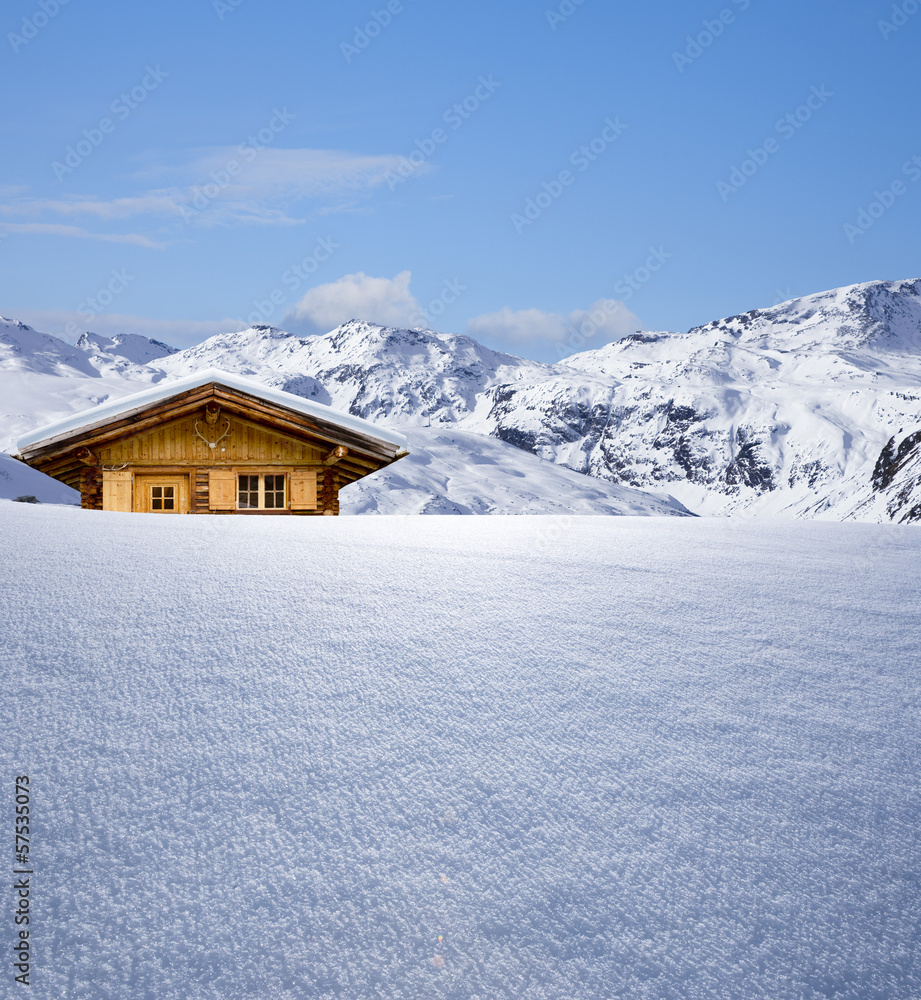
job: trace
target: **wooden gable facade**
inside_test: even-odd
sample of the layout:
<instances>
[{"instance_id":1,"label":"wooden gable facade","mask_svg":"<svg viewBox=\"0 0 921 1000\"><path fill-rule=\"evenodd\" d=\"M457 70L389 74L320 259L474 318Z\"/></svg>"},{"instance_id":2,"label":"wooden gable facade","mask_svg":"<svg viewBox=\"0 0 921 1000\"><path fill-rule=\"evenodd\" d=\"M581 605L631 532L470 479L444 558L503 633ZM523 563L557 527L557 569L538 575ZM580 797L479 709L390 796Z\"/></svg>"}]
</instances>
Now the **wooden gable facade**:
<instances>
[{"instance_id":1,"label":"wooden gable facade","mask_svg":"<svg viewBox=\"0 0 921 1000\"><path fill-rule=\"evenodd\" d=\"M144 513L184 513L337 515L339 511L338 490L407 454L403 439L369 423L276 390L270 390L223 373L209 373L204 377L180 380L172 385L176 392L152 391L122 401L123 407L104 407L45 429L19 441L20 457L29 465L80 491L83 508Z\"/></svg>"}]
</instances>

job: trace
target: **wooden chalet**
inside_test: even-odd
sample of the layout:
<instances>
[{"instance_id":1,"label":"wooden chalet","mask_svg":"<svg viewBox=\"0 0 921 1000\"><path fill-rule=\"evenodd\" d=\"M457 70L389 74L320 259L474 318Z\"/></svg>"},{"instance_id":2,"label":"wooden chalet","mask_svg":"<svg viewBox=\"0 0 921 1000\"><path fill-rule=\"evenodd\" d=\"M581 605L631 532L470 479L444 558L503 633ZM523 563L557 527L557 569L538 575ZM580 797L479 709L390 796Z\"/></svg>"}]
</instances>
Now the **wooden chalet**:
<instances>
[{"instance_id":1,"label":"wooden chalet","mask_svg":"<svg viewBox=\"0 0 921 1000\"><path fill-rule=\"evenodd\" d=\"M19 456L25 463L80 491L83 509L149 513L337 515L339 511L339 489L407 455L405 439L372 423L232 374L211 369L107 403L42 428L18 440Z\"/></svg>"}]
</instances>

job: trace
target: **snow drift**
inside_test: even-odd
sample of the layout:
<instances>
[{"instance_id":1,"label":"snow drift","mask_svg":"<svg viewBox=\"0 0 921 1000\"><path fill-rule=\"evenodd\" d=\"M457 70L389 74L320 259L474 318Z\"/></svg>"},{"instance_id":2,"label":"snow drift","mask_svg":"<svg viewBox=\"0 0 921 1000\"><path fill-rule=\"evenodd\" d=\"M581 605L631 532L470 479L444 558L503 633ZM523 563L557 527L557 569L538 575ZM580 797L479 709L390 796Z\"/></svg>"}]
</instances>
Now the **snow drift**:
<instances>
[{"instance_id":1,"label":"snow drift","mask_svg":"<svg viewBox=\"0 0 921 1000\"><path fill-rule=\"evenodd\" d=\"M921 535L907 527L677 518L475 518L161 519L0 502L0 605L4 610L2 751L8 774L31 774L35 800L35 999L133 1000L506 998L510 1000L756 1000L891 1000L921 993L919 684Z\"/></svg>"}]
</instances>

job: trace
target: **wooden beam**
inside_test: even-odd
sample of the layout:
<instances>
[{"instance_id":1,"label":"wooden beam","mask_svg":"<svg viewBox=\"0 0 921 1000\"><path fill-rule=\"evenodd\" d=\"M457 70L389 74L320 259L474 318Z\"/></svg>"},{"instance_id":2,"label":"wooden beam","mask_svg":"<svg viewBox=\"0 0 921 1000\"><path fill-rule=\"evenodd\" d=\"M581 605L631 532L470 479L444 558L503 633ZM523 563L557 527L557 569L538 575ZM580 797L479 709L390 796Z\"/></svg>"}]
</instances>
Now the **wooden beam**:
<instances>
[{"instance_id":1,"label":"wooden beam","mask_svg":"<svg viewBox=\"0 0 921 1000\"><path fill-rule=\"evenodd\" d=\"M206 405L211 409L223 405L224 411L252 423L262 423L281 434L286 434L314 447L333 446L324 463L328 466L338 465L346 479L353 481L394 462L402 450L389 442L373 438L326 420L312 417L217 383L209 383L94 428L65 434L43 446L28 450L26 463L63 481L79 476L79 469L96 460L92 451L154 428L166 422L186 418Z\"/></svg>"},{"instance_id":2,"label":"wooden beam","mask_svg":"<svg viewBox=\"0 0 921 1000\"><path fill-rule=\"evenodd\" d=\"M338 425L333 421L327 421L288 410L236 390L230 390L218 385L216 394L226 405L244 408L236 412L241 416L255 413L262 414L272 425L292 430L299 434L321 439L334 446L341 445L357 451L372 459L380 459L389 463L393 454L398 450L397 446L381 440L373 440L347 428Z\"/></svg>"},{"instance_id":3,"label":"wooden beam","mask_svg":"<svg viewBox=\"0 0 921 1000\"><path fill-rule=\"evenodd\" d=\"M123 438L152 429L167 421L189 416L210 399L219 398L226 410L244 419L262 418L270 426L309 442L317 441L327 445L347 447L365 456L376 469L391 461L396 446L362 437L355 432L281 408L240 392L231 393L222 386L212 385L194 390L141 411L88 431L77 431L44 447L28 450L29 465L40 459L56 457L71 450L76 438L82 446L99 448Z\"/></svg>"}]
</instances>

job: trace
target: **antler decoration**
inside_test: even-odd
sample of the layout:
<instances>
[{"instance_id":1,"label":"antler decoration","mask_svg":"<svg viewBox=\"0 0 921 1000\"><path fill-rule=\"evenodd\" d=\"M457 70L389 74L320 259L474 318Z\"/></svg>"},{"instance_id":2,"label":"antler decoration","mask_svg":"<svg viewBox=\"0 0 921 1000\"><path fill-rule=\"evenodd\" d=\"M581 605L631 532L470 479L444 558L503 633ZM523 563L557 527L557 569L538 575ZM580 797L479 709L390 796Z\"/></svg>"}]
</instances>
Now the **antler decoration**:
<instances>
[{"instance_id":1,"label":"antler decoration","mask_svg":"<svg viewBox=\"0 0 921 1000\"><path fill-rule=\"evenodd\" d=\"M196 420L194 424L194 432L210 449L214 450L221 441L230 434L231 428L231 423L228 418L224 418L224 422L226 426L223 433L214 441L210 441L204 436L199 428L200 421Z\"/></svg>"}]
</instances>

